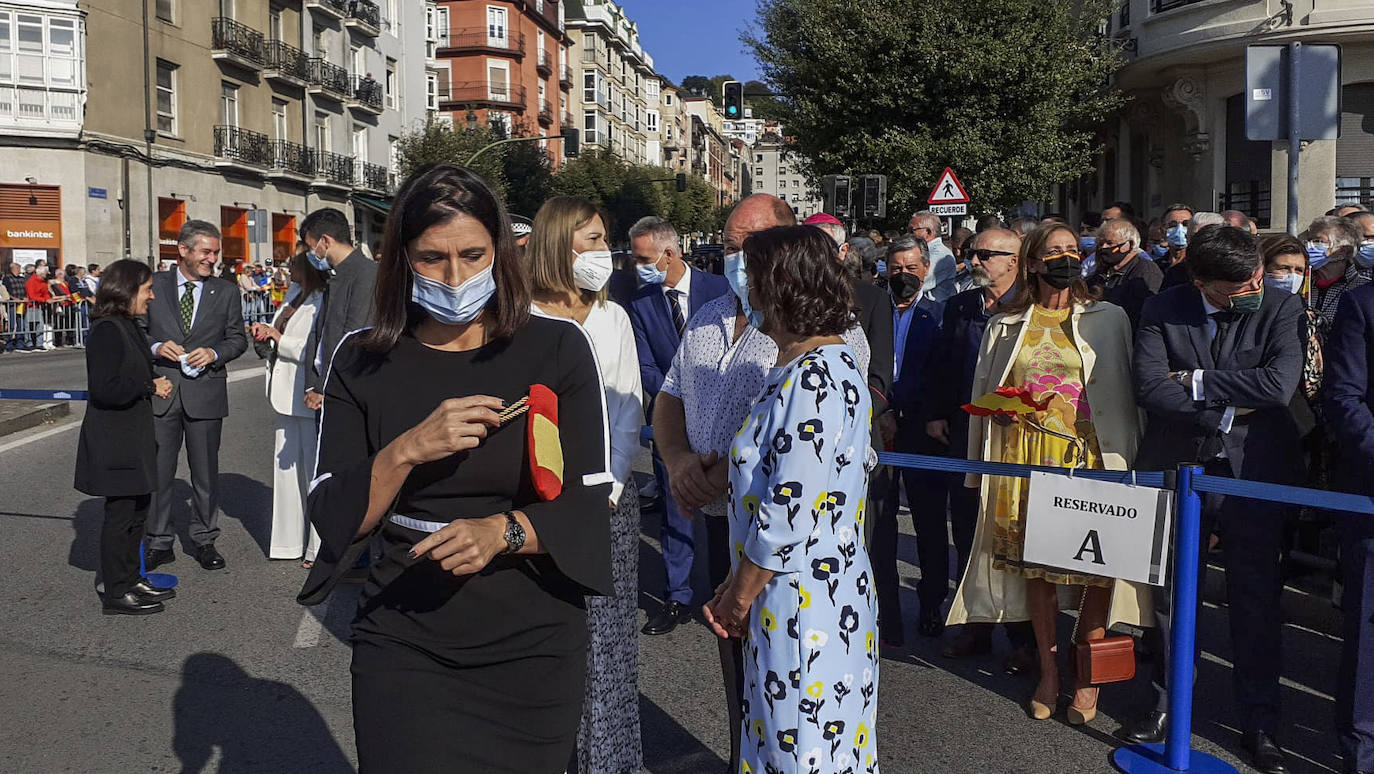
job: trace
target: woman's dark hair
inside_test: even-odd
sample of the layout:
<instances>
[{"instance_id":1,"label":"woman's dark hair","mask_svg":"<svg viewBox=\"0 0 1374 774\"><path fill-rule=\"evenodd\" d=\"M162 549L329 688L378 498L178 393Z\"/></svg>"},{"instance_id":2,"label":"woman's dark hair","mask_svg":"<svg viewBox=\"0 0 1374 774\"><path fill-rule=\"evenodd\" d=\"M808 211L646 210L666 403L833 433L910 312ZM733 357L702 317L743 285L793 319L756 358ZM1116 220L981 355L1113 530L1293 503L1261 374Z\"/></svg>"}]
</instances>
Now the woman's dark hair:
<instances>
[{"instance_id":1,"label":"woman's dark hair","mask_svg":"<svg viewBox=\"0 0 1374 774\"><path fill-rule=\"evenodd\" d=\"M291 278L299 287L301 298L307 298L316 291L322 291L326 289L328 281L328 275L313 266L307 258L306 252L296 252L289 260L288 267Z\"/></svg>"},{"instance_id":2,"label":"woman's dark hair","mask_svg":"<svg viewBox=\"0 0 1374 774\"><path fill-rule=\"evenodd\" d=\"M1042 262L1041 255L1054 233L1065 232L1077 245L1079 237L1068 224L1052 222L1035 228L1023 238L1018 263L1018 278L1014 296L1000 307L1000 311L1009 314L1018 314L1024 312L1037 302L1039 295L1040 277L1038 273L1030 273L1028 269L1033 260L1037 264ZM1069 286L1072 302L1080 304L1089 304L1099 299L1098 292L1090 288L1082 277L1073 280Z\"/></svg>"},{"instance_id":3,"label":"woman's dark hair","mask_svg":"<svg viewBox=\"0 0 1374 774\"><path fill-rule=\"evenodd\" d=\"M745 240L743 247L749 288L754 291L767 330L783 330L798 336L827 336L840 335L852 326L856 317L853 292L840 262L836 242L827 232L810 226L778 226L756 233Z\"/></svg>"},{"instance_id":4,"label":"woman's dark hair","mask_svg":"<svg viewBox=\"0 0 1374 774\"><path fill-rule=\"evenodd\" d=\"M1260 244L1266 268L1278 258L1285 255L1297 255L1301 257L1305 266L1309 263L1309 258L1304 244L1293 236L1286 234L1276 234L1261 239Z\"/></svg>"},{"instance_id":5,"label":"woman's dark hair","mask_svg":"<svg viewBox=\"0 0 1374 774\"><path fill-rule=\"evenodd\" d=\"M419 307L410 303L413 273L406 256L407 245L432 227L443 224L460 214L474 218L488 231L494 246L492 273L497 289L486 307L488 331L493 339L508 339L529 319L531 298L505 207L483 178L468 169L452 164L439 164L419 169L401 185L386 223L382 247L377 255L378 269L373 313L374 326L360 343L366 349L382 352L392 349L403 332L424 318Z\"/></svg>"},{"instance_id":6,"label":"woman's dark hair","mask_svg":"<svg viewBox=\"0 0 1374 774\"><path fill-rule=\"evenodd\" d=\"M114 317L131 317L133 303L141 287L152 278L153 274L147 263L125 259L116 261L104 269L91 313L91 318Z\"/></svg>"},{"instance_id":7,"label":"woman's dark hair","mask_svg":"<svg viewBox=\"0 0 1374 774\"><path fill-rule=\"evenodd\" d=\"M1262 259L1257 239L1246 230L1235 227L1223 225L1199 230L1188 243L1187 263L1194 279L1201 281L1244 282L1252 278Z\"/></svg>"}]
</instances>

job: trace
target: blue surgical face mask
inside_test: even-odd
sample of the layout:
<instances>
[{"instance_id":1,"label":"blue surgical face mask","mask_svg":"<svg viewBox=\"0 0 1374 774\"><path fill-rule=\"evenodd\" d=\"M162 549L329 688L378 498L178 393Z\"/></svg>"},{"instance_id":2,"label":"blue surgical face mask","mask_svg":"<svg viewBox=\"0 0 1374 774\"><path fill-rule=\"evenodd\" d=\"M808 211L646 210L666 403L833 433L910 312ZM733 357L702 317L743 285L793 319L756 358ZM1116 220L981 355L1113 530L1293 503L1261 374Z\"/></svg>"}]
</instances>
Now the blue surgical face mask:
<instances>
[{"instance_id":1,"label":"blue surgical face mask","mask_svg":"<svg viewBox=\"0 0 1374 774\"><path fill-rule=\"evenodd\" d=\"M1082 255L1086 256L1094 252L1097 244L1097 239L1093 236L1086 236L1081 238L1080 239L1080 251Z\"/></svg>"},{"instance_id":2,"label":"blue surgical face mask","mask_svg":"<svg viewBox=\"0 0 1374 774\"><path fill-rule=\"evenodd\" d=\"M319 271L328 272L332 271L328 260L318 255L313 251L308 251L306 256L310 264Z\"/></svg>"},{"instance_id":3,"label":"blue surgical face mask","mask_svg":"<svg viewBox=\"0 0 1374 774\"><path fill-rule=\"evenodd\" d=\"M665 284L667 277L666 270L662 270L657 267L657 263L652 264L636 264L636 271L641 281L645 284Z\"/></svg>"},{"instance_id":4,"label":"blue surgical face mask","mask_svg":"<svg viewBox=\"0 0 1374 774\"><path fill-rule=\"evenodd\" d=\"M1355 261L1361 268L1366 269L1374 267L1374 241L1366 241L1361 243L1355 255Z\"/></svg>"},{"instance_id":5,"label":"blue surgical face mask","mask_svg":"<svg viewBox=\"0 0 1374 774\"><path fill-rule=\"evenodd\" d=\"M1315 271L1321 268L1329 262L1329 246L1323 243L1313 241L1309 241L1306 246L1306 250L1308 255L1310 269Z\"/></svg>"},{"instance_id":6,"label":"blue surgical face mask","mask_svg":"<svg viewBox=\"0 0 1374 774\"><path fill-rule=\"evenodd\" d=\"M1187 234L1185 227L1179 223L1167 229L1166 234L1166 240L1172 247L1180 249L1186 248L1188 243Z\"/></svg>"},{"instance_id":7,"label":"blue surgical face mask","mask_svg":"<svg viewBox=\"0 0 1374 774\"><path fill-rule=\"evenodd\" d=\"M438 322L448 325L459 325L469 323L478 317L494 294L496 288L491 265L456 287L413 273L412 301L419 305Z\"/></svg>"},{"instance_id":8,"label":"blue surgical face mask","mask_svg":"<svg viewBox=\"0 0 1374 774\"><path fill-rule=\"evenodd\" d=\"M1300 292L1303 281L1303 274L1291 273L1283 276L1266 276L1264 280L1266 286L1275 290L1279 290L1287 292L1291 294L1296 294Z\"/></svg>"},{"instance_id":9,"label":"blue surgical face mask","mask_svg":"<svg viewBox=\"0 0 1374 774\"><path fill-rule=\"evenodd\" d=\"M750 325L755 328L761 330L763 319L762 313L752 308L749 301L745 256L741 251L725 256L724 275L732 291L739 300L745 315Z\"/></svg>"},{"instance_id":10,"label":"blue surgical face mask","mask_svg":"<svg viewBox=\"0 0 1374 774\"><path fill-rule=\"evenodd\" d=\"M887 266L885 260L878 260L876 263L876 271L878 275L887 275Z\"/></svg>"},{"instance_id":11,"label":"blue surgical face mask","mask_svg":"<svg viewBox=\"0 0 1374 774\"><path fill-rule=\"evenodd\" d=\"M1167 245L1158 244L1150 246L1149 250L1149 254L1154 258L1158 259L1167 256L1169 249Z\"/></svg>"}]
</instances>

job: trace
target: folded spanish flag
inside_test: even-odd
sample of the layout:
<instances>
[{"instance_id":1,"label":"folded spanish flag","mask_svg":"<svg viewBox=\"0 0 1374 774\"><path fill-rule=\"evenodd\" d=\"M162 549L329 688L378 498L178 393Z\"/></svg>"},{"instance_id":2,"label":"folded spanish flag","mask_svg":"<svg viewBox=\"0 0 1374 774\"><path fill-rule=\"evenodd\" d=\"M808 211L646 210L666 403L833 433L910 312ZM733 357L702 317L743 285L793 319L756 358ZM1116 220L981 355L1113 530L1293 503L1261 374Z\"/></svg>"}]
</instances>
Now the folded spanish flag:
<instances>
[{"instance_id":1,"label":"folded spanish flag","mask_svg":"<svg viewBox=\"0 0 1374 774\"><path fill-rule=\"evenodd\" d=\"M542 384L534 384L529 388L527 434L531 476L535 490L544 501L553 500L561 494L563 484L564 464L558 425L558 399L554 392Z\"/></svg>"},{"instance_id":2,"label":"folded spanish flag","mask_svg":"<svg viewBox=\"0 0 1374 774\"><path fill-rule=\"evenodd\" d=\"M1042 401L1035 401L1028 389L1020 387L1002 386L993 392L982 396L970 403L962 406L963 410L974 416L1017 415L1046 410L1052 396L1048 394Z\"/></svg>"}]
</instances>

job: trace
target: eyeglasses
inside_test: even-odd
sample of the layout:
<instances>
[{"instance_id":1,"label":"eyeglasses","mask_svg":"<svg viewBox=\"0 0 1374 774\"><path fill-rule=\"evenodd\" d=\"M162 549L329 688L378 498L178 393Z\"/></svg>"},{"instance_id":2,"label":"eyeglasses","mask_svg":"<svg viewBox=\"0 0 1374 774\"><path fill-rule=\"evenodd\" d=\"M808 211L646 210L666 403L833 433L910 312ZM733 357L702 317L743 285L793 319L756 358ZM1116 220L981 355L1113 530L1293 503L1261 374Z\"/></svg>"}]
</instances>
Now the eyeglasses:
<instances>
[{"instance_id":1,"label":"eyeglasses","mask_svg":"<svg viewBox=\"0 0 1374 774\"><path fill-rule=\"evenodd\" d=\"M986 261L992 257L1011 256L1015 255L1014 252L990 250L984 249L978 249L976 250L966 250L965 255L969 258L975 259L981 261Z\"/></svg>"}]
</instances>

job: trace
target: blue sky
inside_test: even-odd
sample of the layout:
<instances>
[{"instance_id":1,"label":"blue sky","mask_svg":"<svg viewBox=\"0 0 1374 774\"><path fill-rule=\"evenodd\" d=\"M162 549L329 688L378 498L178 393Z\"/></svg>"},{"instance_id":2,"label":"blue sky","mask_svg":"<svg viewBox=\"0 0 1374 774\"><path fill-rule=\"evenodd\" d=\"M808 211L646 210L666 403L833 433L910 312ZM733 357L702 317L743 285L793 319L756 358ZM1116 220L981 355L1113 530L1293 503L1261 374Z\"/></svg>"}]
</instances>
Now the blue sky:
<instances>
[{"instance_id":1,"label":"blue sky","mask_svg":"<svg viewBox=\"0 0 1374 774\"><path fill-rule=\"evenodd\" d=\"M655 69L677 84L684 76L696 74L710 76L729 73L741 81L757 78L757 67L752 55L739 40L739 33L754 20L754 1L747 0L619 0L629 17L638 23L642 45L655 61Z\"/></svg>"}]
</instances>

